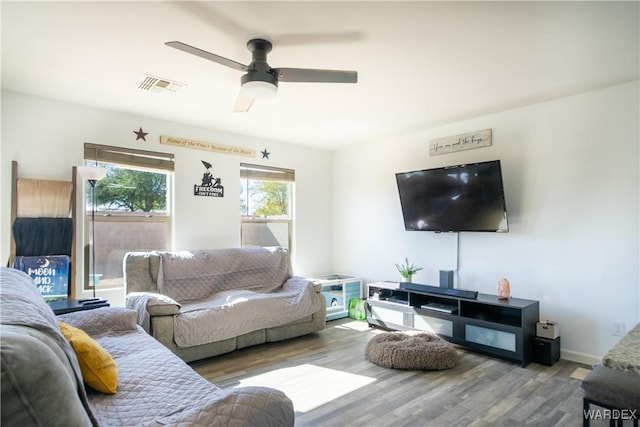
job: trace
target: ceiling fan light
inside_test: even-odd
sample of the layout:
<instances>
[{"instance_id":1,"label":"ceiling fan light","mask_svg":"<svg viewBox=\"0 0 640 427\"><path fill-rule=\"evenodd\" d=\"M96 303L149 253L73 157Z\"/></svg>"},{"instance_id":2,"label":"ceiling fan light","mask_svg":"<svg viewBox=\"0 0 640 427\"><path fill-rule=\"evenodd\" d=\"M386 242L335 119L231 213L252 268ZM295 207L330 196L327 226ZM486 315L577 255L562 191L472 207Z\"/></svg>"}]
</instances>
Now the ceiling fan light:
<instances>
[{"instance_id":1,"label":"ceiling fan light","mask_svg":"<svg viewBox=\"0 0 640 427\"><path fill-rule=\"evenodd\" d=\"M242 90L243 94L251 98L256 99L270 98L275 96L277 93L277 86L271 83L263 81L247 81L242 86Z\"/></svg>"}]
</instances>

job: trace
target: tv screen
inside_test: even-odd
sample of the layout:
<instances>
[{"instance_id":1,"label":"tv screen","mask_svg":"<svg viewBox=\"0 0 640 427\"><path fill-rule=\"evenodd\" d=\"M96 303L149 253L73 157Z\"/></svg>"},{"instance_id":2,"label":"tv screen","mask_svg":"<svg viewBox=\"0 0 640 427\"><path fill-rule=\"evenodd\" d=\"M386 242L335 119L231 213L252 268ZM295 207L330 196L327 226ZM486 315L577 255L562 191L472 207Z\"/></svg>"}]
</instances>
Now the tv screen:
<instances>
[{"instance_id":1,"label":"tv screen","mask_svg":"<svg viewBox=\"0 0 640 427\"><path fill-rule=\"evenodd\" d=\"M500 160L408 172L397 173L396 177L405 226L405 230L414 231L456 232L463 231L488 232L508 232L507 213L501 171Z\"/></svg>"}]
</instances>

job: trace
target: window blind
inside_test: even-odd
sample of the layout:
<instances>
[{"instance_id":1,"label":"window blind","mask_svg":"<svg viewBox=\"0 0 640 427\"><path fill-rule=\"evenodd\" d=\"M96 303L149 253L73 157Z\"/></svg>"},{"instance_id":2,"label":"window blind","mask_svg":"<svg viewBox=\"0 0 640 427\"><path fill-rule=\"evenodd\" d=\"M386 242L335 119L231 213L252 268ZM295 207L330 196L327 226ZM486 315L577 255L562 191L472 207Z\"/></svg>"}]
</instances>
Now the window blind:
<instances>
[{"instance_id":1,"label":"window blind","mask_svg":"<svg viewBox=\"0 0 640 427\"><path fill-rule=\"evenodd\" d=\"M130 166L146 168L169 171L174 171L174 155L170 153L163 153L151 151L133 149L88 143L84 143L84 156L85 160L126 165Z\"/></svg>"},{"instance_id":2,"label":"window blind","mask_svg":"<svg viewBox=\"0 0 640 427\"><path fill-rule=\"evenodd\" d=\"M295 182L295 171L290 169L278 168L266 166L240 163L240 176L242 179L246 179L268 181L276 181Z\"/></svg>"}]
</instances>

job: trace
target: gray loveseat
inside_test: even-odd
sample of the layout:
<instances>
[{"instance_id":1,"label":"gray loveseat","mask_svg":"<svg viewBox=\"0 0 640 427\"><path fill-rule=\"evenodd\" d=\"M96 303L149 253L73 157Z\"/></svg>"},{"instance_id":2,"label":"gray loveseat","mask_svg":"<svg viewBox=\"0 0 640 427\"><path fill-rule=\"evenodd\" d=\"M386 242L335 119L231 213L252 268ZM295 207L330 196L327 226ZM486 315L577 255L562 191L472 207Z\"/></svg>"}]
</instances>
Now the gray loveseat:
<instances>
[{"instance_id":1,"label":"gray loveseat","mask_svg":"<svg viewBox=\"0 0 640 427\"><path fill-rule=\"evenodd\" d=\"M249 346L292 338L324 329L326 321L326 304L321 292L321 286L301 277L293 276L288 252L280 248L271 249L257 248L231 248L225 249L170 252L132 252L125 255L124 266L127 306L138 311L138 321L150 334L185 361L193 361L229 352Z\"/></svg>"},{"instance_id":2,"label":"gray loveseat","mask_svg":"<svg viewBox=\"0 0 640 427\"><path fill-rule=\"evenodd\" d=\"M292 403L281 391L263 387L241 387L225 391L218 388L201 377L179 358L143 331L136 323L136 312L123 308L103 308L56 316L40 296L29 276L17 270L0 268L1 368L1 426L35 426L62 427L101 426L224 426L228 425L249 426L294 426L294 414ZM115 394L104 394L84 386L76 354L59 330L58 321L80 328L101 345L115 361L118 373L117 390Z\"/></svg>"}]
</instances>

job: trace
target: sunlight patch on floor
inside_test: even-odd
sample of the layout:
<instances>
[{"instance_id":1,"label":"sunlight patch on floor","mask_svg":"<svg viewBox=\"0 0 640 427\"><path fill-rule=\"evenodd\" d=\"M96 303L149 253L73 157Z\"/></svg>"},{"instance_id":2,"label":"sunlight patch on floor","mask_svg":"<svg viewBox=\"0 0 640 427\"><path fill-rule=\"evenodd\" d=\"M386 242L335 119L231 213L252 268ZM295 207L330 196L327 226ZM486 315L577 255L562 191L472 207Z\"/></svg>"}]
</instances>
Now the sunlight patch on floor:
<instances>
[{"instance_id":1,"label":"sunlight patch on floor","mask_svg":"<svg viewBox=\"0 0 640 427\"><path fill-rule=\"evenodd\" d=\"M347 329L359 331L367 331L371 329L368 323L363 321L353 321L351 322L343 323L334 327L337 329Z\"/></svg>"},{"instance_id":2,"label":"sunlight patch on floor","mask_svg":"<svg viewBox=\"0 0 640 427\"><path fill-rule=\"evenodd\" d=\"M241 380L239 386L260 386L271 387L283 391L293 402L295 412L306 412L356 390L375 381L375 378L358 375L308 364L298 366L274 370L263 374Z\"/></svg>"},{"instance_id":3,"label":"sunlight patch on floor","mask_svg":"<svg viewBox=\"0 0 640 427\"><path fill-rule=\"evenodd\" d=\"M590 369L582 368L576 368L572 374L569 376L572 378L580 380L584 380L584 379L591 371Z\"/></svg>"}]
</instances>

